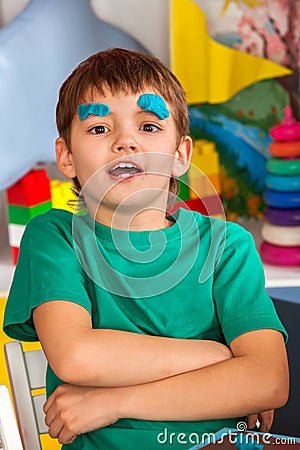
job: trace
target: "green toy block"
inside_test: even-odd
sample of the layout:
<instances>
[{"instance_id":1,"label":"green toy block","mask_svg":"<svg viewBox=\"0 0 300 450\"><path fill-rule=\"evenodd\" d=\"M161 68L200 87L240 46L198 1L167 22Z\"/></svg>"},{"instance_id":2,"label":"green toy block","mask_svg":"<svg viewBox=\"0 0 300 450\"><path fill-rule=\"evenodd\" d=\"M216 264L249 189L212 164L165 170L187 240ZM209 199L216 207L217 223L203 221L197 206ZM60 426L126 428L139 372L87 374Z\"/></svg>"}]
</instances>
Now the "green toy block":
<instances>
[{"instance_id":1,"label":"green toy block","mask_svg":"<svg viewBox=\"0 0 300 450\"><path fill-rule=\"evenodd\" d=\"M181 200L185 200L190 199L189 187L188 180L188 173L185 173L185 174L180 177L179 177L178 181L179 181L180 190L178 196Z\"/></svg>"},{"instance_id":2,"label":"green toy block","mask_svg":"<svg viewBox=\"0 0 300 450\"><path fill-rule=\"evenodd\" d=\"M52 201L50 200L31 207L20 206L12 205L8 205L8 219L9 223L22 225L26 225L29 221L29 220L38 215L43 213L52 208Z\"/></svg>"}]
</instances>

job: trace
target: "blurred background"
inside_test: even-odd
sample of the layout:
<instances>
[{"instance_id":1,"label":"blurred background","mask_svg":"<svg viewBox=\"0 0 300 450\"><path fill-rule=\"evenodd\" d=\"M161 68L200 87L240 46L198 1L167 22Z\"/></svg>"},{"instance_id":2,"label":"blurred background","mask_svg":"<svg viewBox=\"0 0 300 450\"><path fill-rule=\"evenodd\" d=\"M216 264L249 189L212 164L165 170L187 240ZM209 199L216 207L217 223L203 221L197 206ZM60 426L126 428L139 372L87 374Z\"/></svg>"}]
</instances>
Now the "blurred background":
<instances>
[{"instance_id":1,"label":"blurred background","mask_svg":"<svg viewBox=\"0 0 300 450\"><path fill-rule=\"evenodd\" d=\"M187 92L192 136L195 142L192 170L180 180L181 190L177 205L184 204L203 213L239 222L252 232L259 248L268 235L261 232L266 223L268 161L272 158L270 147L274 140L270 133L271 129L283 124L287 106L295 123L300 126L299 78L300 58L300 0L138 0L0 0L0 280L0 297L6 298L16 262L19 242L27 219L19 223L15 216L16 207L36 208L40 207L39 199L29 205L18 193L46 191L41 207L65 207L70 195L70 188L55 169L54 141L57 135L55 123L55 109L59 86L77 64L94 52L116 46L139 50L157 56L177 75ZM300 394L298 382L300 370L296 345L299 341L300 265L299 232L293 244L297 262L288 266L264 260L267 286L289 330L291 343L289 349L292 371L292 399L275 423L275 430L281 434L300 435L298 398ZM300 183L292 195L298 211L296 227L300 226ZM46 185L41 185L41 180L46 172ZM290 228L290 235L294 235L298 228ZM294 139L300 146L300 135ZM278 208L286 209L286 205L279 204ZM300 179L300 172L294 175Z\"/></svg>"}]
</instances>

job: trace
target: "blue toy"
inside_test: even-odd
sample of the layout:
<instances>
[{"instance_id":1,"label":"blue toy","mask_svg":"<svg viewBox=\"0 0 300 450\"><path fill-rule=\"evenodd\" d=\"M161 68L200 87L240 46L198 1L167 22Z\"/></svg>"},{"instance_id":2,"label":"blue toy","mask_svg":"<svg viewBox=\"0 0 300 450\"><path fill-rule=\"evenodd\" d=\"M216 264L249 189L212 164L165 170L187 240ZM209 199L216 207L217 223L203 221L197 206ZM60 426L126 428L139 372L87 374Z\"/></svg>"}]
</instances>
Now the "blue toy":
<instances>
[{"instance_id":1,"label":"blue toy","mask_svg":"<svg viewBox=\"0 0 300 450\"><path fill-rule=\"evenodd\" d=\"M2 107L0 111L0 158L1 162L0 177L0 190L5 189L18 180L39 162L51 162L55 161L54 144L57 133L55 125L55 109L59 86L76 65L95 52L113 47L123 47L147 53L143 47L127 34L97 18L91 8L88 0L31 0L23 12L13 21L0 29L0 95Z\"/></svg>"},{"instance_id":2,"label":"blue toy","mask_svg":"<svg viewBox=\"0 0 300 450\"><path fill-rule=\"evenodd\" d=\"M89 115L96 115L102 117L108 115L110 112L110 108L105 104L99 103L97 104L80 104L78 107L78 114L81 121L86 119Z\"/></svg>"},{"instance_id":3,"label":"blue toy","mask_svg":"<svg viewBox=\"0 0 300 450\"><path fill-rule=\"evenodd\" d=\"M267 205L272 207L285 209L286 208L300 208L300 191L298 192L282 192L269 189L267 189L264 194L263 197Z\"/></svg>"},{"instance_id":4,"label":"blue toy","mask_svg":"<svg viewBox=\"0 0 300 450\"><path fill-rule=\"evenodd\" d=\"M296 191L300 191L300 176L281 176L277 175L269 174L266 179L266 186L271 189L279 191L286 191L291 192Z\"/></svg>"}]
</instances>

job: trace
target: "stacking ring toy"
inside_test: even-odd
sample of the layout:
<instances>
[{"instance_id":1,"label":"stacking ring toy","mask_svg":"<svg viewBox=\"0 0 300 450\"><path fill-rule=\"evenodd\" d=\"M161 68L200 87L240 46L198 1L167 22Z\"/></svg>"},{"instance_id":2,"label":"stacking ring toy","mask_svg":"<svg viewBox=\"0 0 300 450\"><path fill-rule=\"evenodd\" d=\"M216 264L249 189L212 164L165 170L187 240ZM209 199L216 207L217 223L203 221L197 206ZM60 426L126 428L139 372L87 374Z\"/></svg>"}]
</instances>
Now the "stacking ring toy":
<instances>
[{"instance_id":1,"label":"stacking ring toy","mask_svg":"<svg viewBox=\"0 0 300 450\"><path fill-rule=\"evenodd\" d=\"M271 137L277 140L282 141L294 141L300 138L300 123L295 121L292 114L292 108L288 105L285 109L285 115L284 119L280 125L271 128L270 133Z\"/></svg>"},{"instance_id":2,"label":"stacking ring toy","mask_svg":"<svg viewBox=\"0 0 300 450\"><path fill-rule=\"evenodd\" d=\"M269 206L280 208L299 208L300 206L300 191L298 192L281 192L269 189L268 189L264 192L263 196L265 203Z\"/></svg>"},{"instance_id":3,"label":"stacking ring toy","mask_svg":"<svg viewBox=\"0 0 300 450\"><path fill-rule=\"evenodd\" d=\"M260 248L260 254L263 262L270 264L281 266L300 266L300 246L292 247L288 247L275 245L265 242L263 242Z\"/></svg>"},{"instance_id":4,"label":"stacking ring toy","mask_svg":"<svg viewBox=\"0 0 300 450\"><path fill-rule=\"evenodd\" d=\"M289 247L290 246L300 246L300 226L284 226L274 225L269 223L265 223L262 228L261 233L264 240L269 243L276 245L285 246Z\"/></svg>"},{"instance_id":5,"label":"stacking ring toy","mask_svg":"<svg viewBox=\"0 0 300 450\"><path fill-rule=\"evenodd\" d=\"M300 157L300 140L296 140L298 141L282 142L278 141L272 142L269 145L269 151L272 155L276 157L287 158L296 157Z\"/></svg>"},{"instance_id":6,"label":"stacking ring toy","mask_svg":"<svg viewBox=\"0 0 300 450\"><path fill-rule=\"evenodd\" d=\"M275 174L280 175L300 175L300 159L289 159L285 160L277 158L270 158L267 162L266 166L268 171Z\"/></svg>"},{"instance_id":7,"label":"stacking ring toy","mask_svg":"<svg viewBox=\"0 0 300 450\"><path fill-rule=\"evenodd\" d=\"M279 191L286 191L291 192L296 191L300 191L300 176L284 176L269 174L266 178L266 179L265 183L268 188L273 189Z\"/></svg>"},{"instance_id":8,"label":"stacking ring toy","mask_svg":"<svg viewBox=\"0 0 300 450\"><path fill-rule=\"evenodd\" d=\"M267 221L271 223L276 225L291 226L297 225L300 226L300 209L284 209L278 208L266 207L264 210L264 214Z\"/></svg>"}]
</instances>

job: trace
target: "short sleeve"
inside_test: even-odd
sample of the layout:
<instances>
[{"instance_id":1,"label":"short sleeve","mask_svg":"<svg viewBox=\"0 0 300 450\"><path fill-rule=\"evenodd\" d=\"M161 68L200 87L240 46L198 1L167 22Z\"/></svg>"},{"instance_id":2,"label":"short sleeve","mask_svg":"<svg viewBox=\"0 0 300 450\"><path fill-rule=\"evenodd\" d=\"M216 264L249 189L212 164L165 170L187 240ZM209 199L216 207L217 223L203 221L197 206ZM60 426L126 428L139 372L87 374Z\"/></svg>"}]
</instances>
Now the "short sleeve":
<instances>
[{"instance_id":1,"label":"short sleeve","mask_svg":"<svg viewBox=\"0 0 300 450\"><path fill-rule=\"evenodd\" d=\"M3 329L6 334L15 339L26 341L38 340L32 318L32 310L39 305L49 300L68 300L81 305L91 314L91 302L89 298L87 286L87 278L78 260L73 247L71 217L65 216L61 210L57 216L48 214L35 217L26 227L21 243L18 261L6 306Z\"/></svg>"},{"instance_id":2,"label":"short sleeve","mask_svg":"<svg viewBox=\"0 0 300 450\"><path fill-rule=\"evenodd\" d=\"M226 241L227 240L223 253L215 273L213 293L217 314L227 345L235 338L244 333L255 330L269 328L278 330L282 332L286 341L287 339L287 332L279 319L273 303L265 291L265 280L263 267L251 234L238 225L234 224L229 224Z\"/></svg>"}]
</instances>

